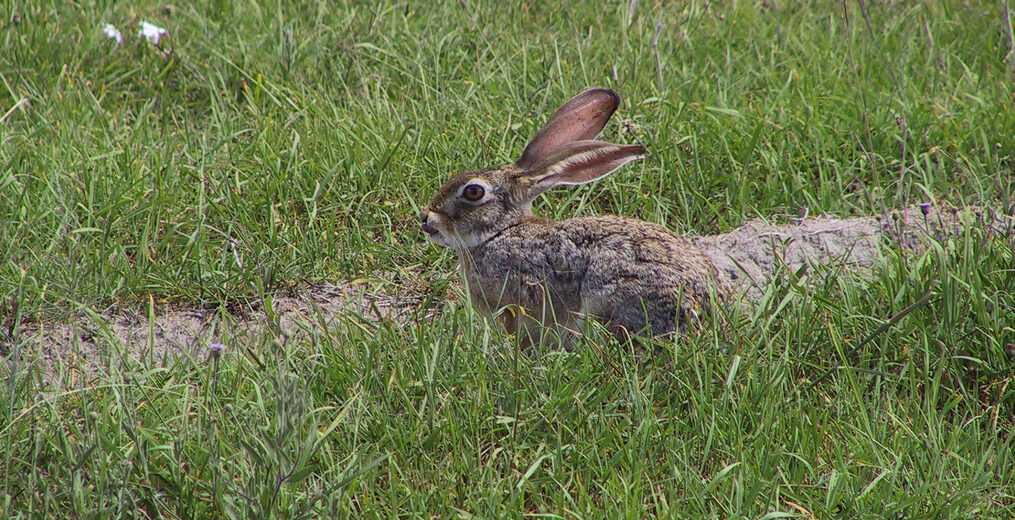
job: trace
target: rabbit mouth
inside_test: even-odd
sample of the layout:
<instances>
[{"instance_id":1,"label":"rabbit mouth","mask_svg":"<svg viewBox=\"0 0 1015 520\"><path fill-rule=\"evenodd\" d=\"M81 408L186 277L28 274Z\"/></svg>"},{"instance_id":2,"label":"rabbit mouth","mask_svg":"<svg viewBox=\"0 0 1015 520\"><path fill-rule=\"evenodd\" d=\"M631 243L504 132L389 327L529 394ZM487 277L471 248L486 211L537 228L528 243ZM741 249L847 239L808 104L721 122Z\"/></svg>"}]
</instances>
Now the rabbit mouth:
<instances>
[{"instance_id":1,"label":"rabbit mouth","mask_svg":"<svg viewBox=\"0 0 1015 520\"><path fill-rule=\"evenodd\" d=\"M425 233L427 239L436 244L458 250L468 247L464 241L453 233L443 232L438 228L427 223L422 223L420 227L421 231Z\"/></svg>"},{"instance_id":2,"label":"rabbit mouth","mask_svg":"<svg viewBox=\"0 0 1015 520\"><path fill-rule=\"evenodd\" d=\"M432 239L433 239L440 234L438 229L425 222L421 224L420 229L425 233Z\"/></svg>"},{"instance_id":3,"label":"rabbit mouth","mask_svg":"<svg viewBox=\"0 0 1015 520\"><path fill-rule=\"evenodd\" d=\"M437 228L425 222L421 224L420 229L431 242L444 246L451 247L451 245L447 240L445 235Z\"/></svg>"}]
</instances>

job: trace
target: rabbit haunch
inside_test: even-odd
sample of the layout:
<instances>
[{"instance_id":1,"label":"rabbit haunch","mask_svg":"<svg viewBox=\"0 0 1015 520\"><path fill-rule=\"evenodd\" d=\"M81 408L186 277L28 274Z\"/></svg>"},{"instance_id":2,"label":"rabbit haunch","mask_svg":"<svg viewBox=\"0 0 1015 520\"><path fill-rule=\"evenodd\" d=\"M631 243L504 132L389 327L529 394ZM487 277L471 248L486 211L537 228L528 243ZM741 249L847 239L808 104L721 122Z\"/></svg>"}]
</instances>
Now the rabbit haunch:
<instances>
[{"instance_id":1,"label":"rabbit haunch","mask_svg":"<svg viewBox=\"0 0 1015 520\"><path fill-rule=\"evenodd\" d=\"M594 140L619 105L619 96L609 89L595 88L576 95L552 116L513 165L463 173L445 183L421 213L421 228L433 242L456 249L467 282L472 304L485 315L495 316L524 343L540 340L546 331L554 333L548 338L570 345L587 316L603 321L620 338L639 331L657 335L680 330L701 311L709 312L713 298L726 298L730 285L706 256L686 239L652 223L616 216L583 217L557 221L532 216L531 204L538 195L553 186L585 184L601 178L648 153L643 146L613 144Z\"/></svg>"}]
</instances>

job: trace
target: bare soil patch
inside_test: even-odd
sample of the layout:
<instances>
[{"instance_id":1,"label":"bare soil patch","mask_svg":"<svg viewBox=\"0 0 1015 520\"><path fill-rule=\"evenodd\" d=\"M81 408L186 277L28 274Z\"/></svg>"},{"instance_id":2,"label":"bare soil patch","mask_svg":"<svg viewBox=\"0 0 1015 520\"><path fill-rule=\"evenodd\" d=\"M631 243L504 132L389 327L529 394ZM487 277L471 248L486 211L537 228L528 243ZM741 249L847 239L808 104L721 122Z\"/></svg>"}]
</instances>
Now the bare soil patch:
<instances>
[{"instance_id":1,"label":"bare soil patch","mask_svg":"<svg viewBox=\"0 0 1015 520\"><path fill-rule=\"evenodd\" d=\"M725 234L694 237L693 242L714 260L717 266L726 273L745 294L748 300L759 298L773 275L782 268L795 271L803 267L823 266L868 267L879 261L885 248L920 253L930 243L963 233L969 229L981 229L988 235L1012 240L1015 235L1015 211L1012 207L996 210L978 207L957 208L942 206L921 205L876 216L847 218L824 216L804 218L788 224L776 225L759 220L753 220Z\"/></svg>"},{"instance_id":2,"label":"bare soil patch","mask_svg":"<svg viewBox=\"0 0 1015 520\"><path fill-rule=\"evenodd\" d=\"M265 301L254 301L230 310L169 307L161 308L150 318L147 313L118 312L83 316L73 322L31 324L21 327L16 338L0 338L10 369L29 363L41 363L44 374L52 374L57 365L90 373L124 360L112 359L108 347L114 341L124 346L120 355L128 355L140 361L207 357L210 343L241 340L264 341L264 337L296 338L328 330L351 317L374 322L390 320L405 324L415 317L431 317L437 309L425 309L422 294L416 289L393 291L378 284L349 283L308 287L295 294L275 294L268 309ZM849 268L862 268L877 264L885 247L920 252L932 241L946 239L974 227L994 236L1012 240L1015 235L1015 221L1011 207L998 211L976 207L964 208L919 206L869 217L839 218L828 216L809 217L779 225L755 219L725 234L693 237L694 243L712 258L750 301L758 298L776 273L784 269L798 271L801 267L839 265Z\"/></svg>"},{"instance_id":3,"label":"bare soil patch","mask_svg":"<svg viewBox=\"0 0 1015 520\"><path fill-rule=\"evenodd\" d=\"M57 366L90 374L107 366L123 363L124 359L110 359L114 355L129 355L137 361L169 361L181 357L203 359L208 357L211 343L228 343L232 346L243 345L249 348L271 340L299 340L310 334L329 331L345 320L354 319L361 323L388 320L407 322L422 311L424 317L432 314L433 309L424 309L422 295L379 290L376 283L360 282L308 287L292 293L278 293L272 296L269 311L264 300L251 301L228 308L210 309L176 306L158 306L153 314L124 311L83 315L71 322L34 323L22 325L16 338L0 338L10 369L22 363L39 363L47 376L52 375ZM111 343L124 346L118 353L109 352Z\"/></svg>"}]
</instances>

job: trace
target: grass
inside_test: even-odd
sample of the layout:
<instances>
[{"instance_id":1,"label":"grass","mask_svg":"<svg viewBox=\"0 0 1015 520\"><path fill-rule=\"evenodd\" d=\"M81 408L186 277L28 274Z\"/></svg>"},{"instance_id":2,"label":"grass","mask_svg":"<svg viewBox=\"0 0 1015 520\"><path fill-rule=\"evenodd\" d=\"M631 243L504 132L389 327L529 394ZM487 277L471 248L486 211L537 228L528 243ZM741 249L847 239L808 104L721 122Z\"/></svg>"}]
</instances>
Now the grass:
<instances>
[{"instance_id":1,"label":"grass","mask_svg":"<svg viewBox=\"0 0 1015 520\"><path fill-rule=\"evenodd\" d=\"M7 518L559 517L564 518L1000 518L1015 515L1015 387L1012 383L1015 307L1012 244L974 229L918 255L889 250L874 272L784 273L760 301L646 357L593 332L575 352L516 352L500 331L481 322L462 300L453 255L420 240L415 214L432 192L453 172L511 161L558 104L590 84L614 87L625 101L605 133L610 140L645 143L653 156L593 186L547 194L537 209L554 218L606 212L637 216L689 233L720 233L754 217L820 213L867 214L926 200L1003 207L1012 197L1015 101L1005 27L995 2L815 4L740 2L627 3L297 2L180 4L168 12L157 2L14 3L20 21L3 24L0 80L0 348L7 359L0 411L0 516ZM308 340L292 340L266 329L249 335L224 331L222 357L162 359L98 329L99 371L87 375L65 361L46 374L37 362L49 349L26 331L59 320L94 329L89 317L119 308L144 312L173 305L221 309L284 289L361 278L380 288L421 288L440 307L437 317L373 323L352 312L325 328L322 315L307 315ZM141 19L170 28L167 54L133 36ZM119 26L126 38L116 50L98 29L101 21Z\"/></svg>"}]
</instances>

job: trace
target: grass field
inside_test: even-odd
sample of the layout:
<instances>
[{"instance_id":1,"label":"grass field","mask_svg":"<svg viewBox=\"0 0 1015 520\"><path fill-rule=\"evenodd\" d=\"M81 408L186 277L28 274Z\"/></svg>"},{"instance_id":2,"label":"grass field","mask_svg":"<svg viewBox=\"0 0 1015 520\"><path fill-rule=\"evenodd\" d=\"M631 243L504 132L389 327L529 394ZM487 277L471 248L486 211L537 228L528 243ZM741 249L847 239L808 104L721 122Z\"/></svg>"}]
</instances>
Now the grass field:
<instances>
[{"instance_id":1,"label":"grass field","mask_svg":"<svg viewBox=\"0 0 1015 520\"><path fill-rule=\"evenodd\" d=\"M1012 242L971 229L918 255L889 249L874 271L787 273L769 287L764 299L648 356L593 332L572 352L518 352L501 330L484 324L463 299L453 254L421 240L417 212L442 181L461 170L510 162L559 103L592 84L615 88L625 100L605 133L611 141L644 143L653 155L594 185L546 194L536 210L554 218L609 212L639 217L691 234L721 233L759 216L783 221L806 207L811 214L870 214L923 201L980 204L1010 213L1015 182L1015 89L1009 33L1012 22L994 2L500 2L275 2L133 2L11 2L0 29L0 351L7 361L0 375L0 518L1012 518L1015 514L1015 275ZM279 336L269 311L261 334L222 337L222 356L161 358L96 333L101 354L92 373L63 361L46 371L37 362L49 348L29 333L53 323L85 323L118 310L155 314L171 307L230 310L278 291L353 280L379 291L415 291L424 302L408 319L373 321L352 312L328 328L311 312L300 341ZM157 48L136 35L142 19L167 28L170 34ZM117 25L125 36L118 48L99 29L102 21Z\"/></svg>"}]
</instances>

